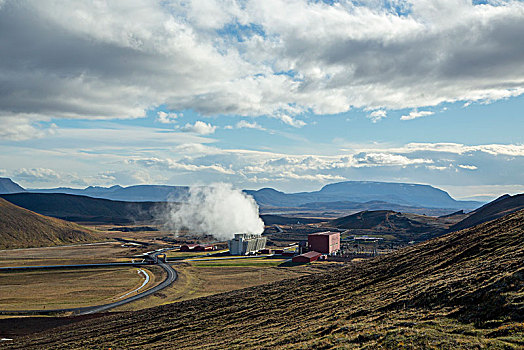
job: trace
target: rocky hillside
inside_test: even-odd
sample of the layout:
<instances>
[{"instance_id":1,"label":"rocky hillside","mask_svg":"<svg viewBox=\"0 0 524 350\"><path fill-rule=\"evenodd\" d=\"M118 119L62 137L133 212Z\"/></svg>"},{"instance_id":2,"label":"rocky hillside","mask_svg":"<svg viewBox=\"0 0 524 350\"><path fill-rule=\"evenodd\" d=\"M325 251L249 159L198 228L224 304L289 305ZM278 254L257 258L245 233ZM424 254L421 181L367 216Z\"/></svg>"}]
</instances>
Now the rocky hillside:
<instances>
[{"instance_id":1,"label":"rocky hillside","mask_svg":"<svg viewBox=\"0 0 524 350\"><path fill-rule=\"evenodd\" d=\"M31 247L51 246L75 243L87 243L101 240L99 236L94 235L92 231L75 224L54 218L44 216L17 206L1 198L0 199L0 249L22 248Z\"/></svg>"},{"instance_id":2,"label":"rocky hillside","mask_svg":"<svg viewBox=\"0 0 524 350\"><path fill-rule=\"evenodd\" d=\"M84 321L65 327L19 339L9 345L15 348L115 348L130 349L153 348L202 349L229 348L272 348L323 349L332 348L465 349L480 348L519 349L524 343L524 211L520 211L494 221L465 230L456 232L373 259L349 265L326 273L178 303L130 313L121 313L94 320Z\"/></svg>"}]
</instances>

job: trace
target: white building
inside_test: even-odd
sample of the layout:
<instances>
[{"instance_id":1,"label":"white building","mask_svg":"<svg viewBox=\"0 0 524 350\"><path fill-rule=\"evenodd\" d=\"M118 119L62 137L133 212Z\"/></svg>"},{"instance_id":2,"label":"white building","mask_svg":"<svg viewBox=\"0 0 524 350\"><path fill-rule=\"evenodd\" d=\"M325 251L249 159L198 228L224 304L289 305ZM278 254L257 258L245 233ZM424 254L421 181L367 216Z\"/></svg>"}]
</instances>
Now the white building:
<instances>
[{"instance_id":1,"label":"white building","mask_svg":"<svg viewBox=\"0 0 524 350\"><path fill-rule=\"evenodd\" d=\"M243 233L235 234L234 239L228 241L229 251L231 255L247 255L258 251L265 248L266 242L266 238L259 235L249 234Z\"/></svg>"}]
</instances>

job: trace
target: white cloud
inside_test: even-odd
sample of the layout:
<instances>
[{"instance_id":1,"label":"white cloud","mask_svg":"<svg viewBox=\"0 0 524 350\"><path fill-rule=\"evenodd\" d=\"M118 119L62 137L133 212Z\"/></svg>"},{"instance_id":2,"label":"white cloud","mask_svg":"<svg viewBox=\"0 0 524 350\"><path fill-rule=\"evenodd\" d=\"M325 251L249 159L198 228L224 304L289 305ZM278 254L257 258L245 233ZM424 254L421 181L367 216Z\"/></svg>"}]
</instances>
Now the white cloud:
<instances>
[{"instance_id":1,"label":"white cloud","mask_svg":"<svg viewBox=\"0 0 524 350\"><path fill-rule=\"evenodd\" d=\"M430 111L419 111L413 110L415 111L411 111L408 115L404 115L399 119L404 120L411 120L417 118L428 116L434 114L434 112Z\"/></svg>"},{"instance_id":2,"label":"white cloud","mask_svg":"<svg viewBox=\"0 0 524 350\"><path fill-rule=\"evenodd\" d=\"M62 177L57 172L51 169L43 168L34 168L30 169L22 168L14 172L14 178L22 181L31 183L34 182L54 182Z\"/></svg>"},{"instance_id":3,"label":"white cloud","mask_svg":"<svg viewBox=\"0 0 524 350\"><path fill-rule=\"evenodd\" d=\"M194 172L199 171L209 171L232 175L236 173L231 169L226 168L219 164L205 165L201 165L193 164L189 163L190 158L186 158L183 162L170 159L148 158L146 159L135 159L129 160L129 162L141 165L147 167L155 167L163 169L174 170L178 170Z\"/></svg>"},{"instance_id":4,"label":"white cloud","mask_svg":"<svg viewBox=\"0 0 524 350\"><path fill-rule=\"evenodd\" d=\"M2 115L0 112L0 122L2 125L0 128L0 139L4 139L14 141L21 141L36 138L40 138L45 136L54 134L56 130L56 125L52 124L49 126L44 126L38 121L47 121L50 119L42 115L26 114L12 115L14 114Z\"/></svg>"},{"instance_id":5,"label":"white cloud","mask_svg":"<svg viewBox=\"0 0 524 350\"><path fill-rule=\"evenodd\" d=\"M241 120L234 126L238 129L245 128L252 129L265 130L264 128L257 123L255 122L249 122L245 120Z\"/></svg>"},{"instance_id":6,"label":"white cloud","mask_svg":"<svg viewBox=\"0 0 524 350\"><path fill-rule=\"evenodd\" d=\"M278 116L278 118L284 122L284 123L294 127L299 128L305 126L306 124L304 121L295 119L292 117L286 114L283 114Z\"/></svg>"},{"instance_id":7,"label":"white cloud","mask_svg":"<svg viewBox=\"0 0 524 350\"><path fill-rule=\"evenodd\" d=\"M475 152L480 152L496 156L504 156L519 157L524 156L524 145L520 144L495 144L473 145L467 145L456 143L409 143L401 147L383 147L379 145L377 147L371 148L363 146L358 149L364 152L386 152L391 153L406 154L418 152L427 152L446 153L462 155L465 154L471 154Z\"/></svg>"},{"instance_id":8,"label":"white cloud","mask_svg":"<svg viewBox=\"0 0 524 350\"><path fill-rule=\"evenodd\" d=\"M179 115L175 113L167 113L162 111L158 111L160 112L157 112L157 121L164 124L175 123L177 118L179 117Z\"/></svg>"},{"instance_id":9,"label":"white cloud","mask_svg":"<svg viewBox=\"0 0 524 350\"><path fill-rule=\"evenodd\" d=\"M470 170L476 170L479 168L473 165L467 165L459 164L458 167L463 169Z\"/></svg>"},{"instance_id":10,"label":"white cloud","mask_svg":"<svg viewBox=\"0 0 524 350\"><path fill-rule=\"evenodd\" d=\"M387 117L387 112L384 110L376 110L372 112L367 116L367 117L372 120L373 123L375 123L382 119Z\"/></svg>"},{"instance_id":11,"label":"white cloud","mask_svg":"<svg viewBox=\"0 0 524 350\"><path fill-rule=\"evenodd\" d=\"M206 123L202 121L197 121L193 124L188 123L183 127L181 129L182 131L187 132L197 133L198 134L205 135L214 133L216 129L216 126L211 125L210 123Z\"/></svg>"}]
</instances>

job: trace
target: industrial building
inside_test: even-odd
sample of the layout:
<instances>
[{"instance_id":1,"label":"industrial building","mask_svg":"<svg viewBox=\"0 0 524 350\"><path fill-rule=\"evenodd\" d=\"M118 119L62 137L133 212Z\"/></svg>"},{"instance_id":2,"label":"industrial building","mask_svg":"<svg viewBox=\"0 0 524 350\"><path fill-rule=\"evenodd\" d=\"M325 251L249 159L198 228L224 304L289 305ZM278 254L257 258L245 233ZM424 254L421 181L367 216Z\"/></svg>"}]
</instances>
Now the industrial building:
<instances>
[{"instance_id":1,"label":"industrial building","mask_svg":"<svg viewBox=\"0 0 524 350\"><path fill-rule=\"evenodd\" d=\"M249 234L243 233L239 233L234 235L234 239L228 241L229 251L231 255L246 255L258 252L260 250L264 249L266 244L266 238L259 235Z\"/></svg>"},{"instance_id":2,"label":"industrial building","mask_svg":"<svg viewBox=\"0 0 524 350\"><path fill-rule=\"evenodd\" d=\"M335 232L328 231L324 232L320 232L311 234L308 235L308 247L309 251L313 251L322 253L327 254L331 254L336 252L340 250L340 232Z\"/></svg>"},{"instance_id":3,"label":"industrial building","mask_svg":"<svg viewBox=\"0 0 524 350\"><path fill-rule=\"evenodd\" d=\"M319 259L322 255L321 253L315 251L311 251L306 253L296 256L292 258L292 262L297 263L307 263L315 261Z\"/></svg>"}]
</instances>

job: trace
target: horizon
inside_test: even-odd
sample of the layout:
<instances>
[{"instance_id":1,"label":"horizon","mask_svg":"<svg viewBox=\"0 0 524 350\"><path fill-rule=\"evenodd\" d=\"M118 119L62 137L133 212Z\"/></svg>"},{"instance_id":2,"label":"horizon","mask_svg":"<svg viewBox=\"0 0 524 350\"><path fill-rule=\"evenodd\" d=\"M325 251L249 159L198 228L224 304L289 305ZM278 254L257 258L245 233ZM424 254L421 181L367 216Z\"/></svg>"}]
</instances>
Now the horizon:
<instances>
[{"instance_id":1,"label":"horizon","mask_svg":"<svg viewBox=\"0 0 524 350\"><path fill-rule=\"evenodd\" d=\"M286 193L320 190L325 184L347 181L367 181L423 184L444 190L456 199L485 198L524 192L524 65L523 61L524 3L516 1L390 1L363 3L356 1L245 1L226 3L211 0L198 2L142 1L80 3L0 1L0 38L5 45L0 55L0 77L4 89L0 99L0 173L26 188L42 188L158 184L186 186L224 182L243 189L273 188Z\"/></svg>"}]
</instances>

